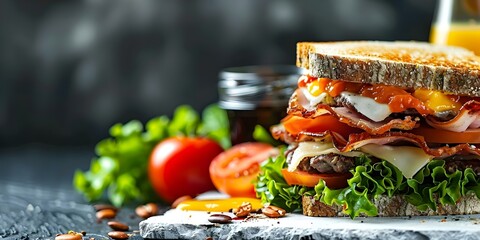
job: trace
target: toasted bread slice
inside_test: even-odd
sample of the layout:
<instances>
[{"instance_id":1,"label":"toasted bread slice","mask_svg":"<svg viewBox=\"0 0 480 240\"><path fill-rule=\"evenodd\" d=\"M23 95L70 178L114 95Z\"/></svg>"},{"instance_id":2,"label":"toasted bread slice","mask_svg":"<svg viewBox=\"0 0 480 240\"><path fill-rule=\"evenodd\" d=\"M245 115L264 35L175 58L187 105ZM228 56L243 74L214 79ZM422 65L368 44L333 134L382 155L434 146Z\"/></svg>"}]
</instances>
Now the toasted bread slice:
<instances>
[{"instance_id":1,"label":"toasted bread slice","mask_svg":"<svg viewBox=\"0 0 480 240\"><path fill-rule=\"evenodd\" d=\"M450 94L480 97L480 57L465 49L457 47L432 45L427 43L415 42L398 42L356 41L351 42L327 42L323 43L303 42L297 44L297 66L308 69L311 75L317 77L323 77L353 82L390 85L410 89L422 88L441 91Z\"/></svg>"},{"instance_id":2,"label":"toasted bread slice","mask_svg":"<svg viewBox=\"0 0 480 240\"><path fill-rule=\"evenodd\" d=\"M456 205L448 205L443 206L438 202L436 211L429 209L426 211L420 211L415 206L410 204L406 200L404 195L389 197L383 194L373 201L378 210L378 216L383 217L419 216L448 215L455 215L476 214L480 213L480 201L473 192L459 199ZM343 207L336 204L329 206L317 200L312 196L302 196L302 202L303 214L307 216L322 217L347 216L343 211Z\"/></svg>"}]
</instances>

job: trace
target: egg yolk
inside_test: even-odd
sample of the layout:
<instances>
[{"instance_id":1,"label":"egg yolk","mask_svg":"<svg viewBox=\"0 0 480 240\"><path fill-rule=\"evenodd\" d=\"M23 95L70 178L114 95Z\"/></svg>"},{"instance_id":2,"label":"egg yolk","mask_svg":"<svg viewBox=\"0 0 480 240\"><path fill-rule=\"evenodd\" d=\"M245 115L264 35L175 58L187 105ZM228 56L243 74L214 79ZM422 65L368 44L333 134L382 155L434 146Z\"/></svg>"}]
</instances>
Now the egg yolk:
<instances>
[{"instance_id":1,"label":"egg yolk","mask_svg":"<svg viewBox=\"0 0 480 240\"><path fill-rule=\"evenodd\" d=\"M232 198L223 199L203 200L199 200L193 199L184 201L175 208L181 210L201 211L222 212L226 212L234 208L238 208L242 203L247 202L251 203L253 209L261 209L263 206L260 199L253 198L237 197Z\"/></svg>"}]
</instances>

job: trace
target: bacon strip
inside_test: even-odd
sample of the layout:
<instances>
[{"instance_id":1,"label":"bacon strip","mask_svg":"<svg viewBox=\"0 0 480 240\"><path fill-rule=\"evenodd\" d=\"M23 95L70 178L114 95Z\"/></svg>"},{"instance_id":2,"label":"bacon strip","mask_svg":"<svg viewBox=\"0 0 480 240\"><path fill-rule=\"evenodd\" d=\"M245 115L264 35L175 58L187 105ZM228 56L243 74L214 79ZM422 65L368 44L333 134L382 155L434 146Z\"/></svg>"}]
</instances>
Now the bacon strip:
<instances>
[{"instance_id":1,"label":"bacon strip","mask_svg":"<svg viewBox=\"0 0 480 240\"><path fill-rule=\"evenodd\" d=\"M380 122L375 122L365 117L361 114L351 110L345 107L336 107L338 108L333 108L335 116L339 117L339 121L358 128L362 129L371 134L382 134L391 130L392 129L406 130L410 130L414 128L419 125L418 123L419 119L417 118L413 120L411 116L407 116L403 119L395 119L387 120Z\"/></svg>"},{"instance_id":2,"label":"bacon strip","mask_svg":"<svg viewBox=\"0 0 480 240\"><path fill-rule=\"evenodd\" d=\"M459 154L466 154L480 156L480 149L473 145L465 143L456 145L451 147L447 145L436 148L430 148L422 136L403 132L390 132L378 135L371 135L366 132L355 134L350 134L349 139L345 140L342 136L336 133L328 131L321 133L316 133L302 132L299 134L294 136L287 133L282 126L277 126L272 129L272 135L276 138L284 141L290 143L305 141L323 141L329 139L333 142L335 147L342 152L346 152L351 151L371 143L382 145L388 144L403 145L414 145L420 147L428 154L438 158L443 158Z\"/></svg>"},{"instance_id":3,"label":"bacon strip","mask_svg":"<svg viewBox=\"0 0 480 240\"><path fill-rule=\"evenodd\" d=\"M289 114L308 118L312 118L326 114L330 114L337 117L339 121L353 127L359 128L373 135L382 134L391 130L391 129L410 130L418 126L419 117L414 119L410 116L407 116L403 119L393 119L376 122L371 120L359 113L346 107L333 107L323 104L318 104L314 109L307 109L302 106L304 106L302 98L302 94L298 94L298 88L290 100L289 107L287 111Z\"/></svg>"},{"instance_id":4,"label":"bacon strip","mask_svg":"<svg viewBox=\"0 0 480 240\"><path fill-rule=\"evenodd\" d=\"M343 107L333 107L323 104L319 104L314 107L310 106L302 92L298 88L290 99L289 107L287 113L308 118L313 118L325 114L332 114L339 118L340 121L354 127L362 129L371 134L382 134L391 130L391 129L410 130L418 126L419 118L412 118L412 116L407 116L403 119L387 119L380 122L376 122L351 109ZM432 115L429 115L425 117L427 123L434 128L457 132L462 132L468 129L475 129L480 127L480 102L475 100L471 100L463 104L458 113L453 119L446 121L442 121Z\"/></svg>"}]
</instances>

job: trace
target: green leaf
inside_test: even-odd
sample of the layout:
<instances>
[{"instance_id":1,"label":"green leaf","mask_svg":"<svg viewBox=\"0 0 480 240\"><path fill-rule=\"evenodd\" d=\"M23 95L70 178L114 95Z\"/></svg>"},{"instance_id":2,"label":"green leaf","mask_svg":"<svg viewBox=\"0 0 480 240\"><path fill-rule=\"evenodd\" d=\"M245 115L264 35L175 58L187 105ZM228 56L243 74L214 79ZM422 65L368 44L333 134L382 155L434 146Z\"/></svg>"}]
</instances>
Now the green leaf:
<instances>
[{"instance_id":1,"label":"green leaf","mask_svg":"<svg viewBox=\"0 0 480 240\"><path fill-rule=\"evenodd\" d=\"M216 104L213 104L206 107L202 113L202 121L198 129L198 135L205 136L216 141L225 149L231 147L230 133L229 126L229 122L228 117L226 111L222 109Z\"/></svg>"},{"instance_id":2,"label":"green leaf","mask_svg":"<svg viewBox=\"0 0 480 240\"><path fill-rule=\"evenodd\" d=\"M134 120L124 124L117 123L109 129L110 137L100 141L95 147L96 157L91 161L90 169L84 172L77 170L73 177L73 184L76 190L84 195L85 199L92 201L98 200L106 196L114 204L118 206L134 201L158 200L150 183L147 174L148 159L152 150L156 144L169 137L176 136L195 136L200 132L205 136L221 142L222 146L230 146L227 113L214 105L207 108L203 114L204 118L203 130L199 129L200 122L199 115L190 107L185 105L177 108L171 121L167 116L156 117L147 122L145 130L141 122Z\"/></svg>"},{"instance_id":3,"label":"green leaf","mask_svg":"<svg viewBox=\"0 0 480 240\"><path fill-rule=\"evenodd\" d=\"M253 133L253 137L256 141L261 142L267 143L273 146L278 146L282 144L282 143L276 140L271 136L270 132L260 125L256 125Z\"/></svg>"},{"instance_id":4,"label":"green leaf","mask_svg":"<svg viewBox=\"0 0 480 240\"><path fill-rule=\"evenodd\" d=\"M176 108L173 118L168 128L168 132L170 136L195 136L198 125L200 120L199 116L195 110L191 106L183 105Z\"/></svg>"},{"instance_id":5,"label":"green leaf","mask_svg":"<svg viewBox=\"0 0 480 240\"><path fill-rule=\"evenodd\" d=\"M407 201L421 211L430 209L435 210L438 204L446 205L455 204L461 197L473 192L480 198L480 179L470 167L462 171L458 170L452 173L447 173L444 160L433 160L428 163L411 179L406 179L398 168L386 161L380 161L374 162L364 155L356 158L355 167L351 169L352 178L348 180L347 188L333 190L328 188L324 181L320 181L314 188L304 188L300 190L295 190L295 186L288 186L281 175L281 169L286 167L285 158L281 156L274 159L270 159L261 166L262 172L257 179L256 185L257 195L261 197L262 201L279 204L283 201L288 210L298 209L301 203L297 196L302 194L313 195L316 199L328 205L336 204L344 207L346 213L353 219L363 213L369 216L377 216L377 210L372 201L382 195L387 195L391 197L397 195L404 195Z\"/></svg>"},{"instance_id":6,"label":"green leaf","mask_svg":"<svg viewBox=\"0 0 480 240\"><path fill-rule=\"evenodd\" d=\"M155 143L160 141L168 136L168 130L167 132L169 122L170 122L169 118L166 116L162 116L151 119L147 122L146 127L146 131L143 136L144 141Z\"/></svg>"},{"instance_id":7,"label":"green leaf","mask_svg":"<svg viewBox=\"0 0 480 240\"><path fill-rule=\"evenodd\" d=\"M124 204L124 202L141 198L141 193L136 183L136 179L131 176L132 175L126 174L121 174L117 179L114 184L109 187L109 198L115 206L120 206Z\"/></svg>"},{"instance_id":8,"label":"green leaf","mask_svg":"<svg viewBox=\"0 0 480 240\"><path fill-rule=\"evenodd\" d=\"M141 133L143 129L142 123L136 120L132 120L124 125L118 123L114 125L110 128L110 134L112 137L123 138L127 138L133 135L137 135Z\"/></svg>"},{"instance_id":9,"label":"green leaf","mask_svg":"<svg viewBox=\"0 0 480 240\"><path fill-rule=\"evenodd\" d=\"M281 154L275 158L270 158L261 165L261 171L254 184L257 194L257 196L261 198L262 202L266 203L270 203L276 206L283 208L288 211L297 211L301 210L301 201L302 195L307 194L313 195L313 190L306 187L294 186L289 186L285 181L280 170L286 166L285 157Z\"/></svg>"}]
</instances>

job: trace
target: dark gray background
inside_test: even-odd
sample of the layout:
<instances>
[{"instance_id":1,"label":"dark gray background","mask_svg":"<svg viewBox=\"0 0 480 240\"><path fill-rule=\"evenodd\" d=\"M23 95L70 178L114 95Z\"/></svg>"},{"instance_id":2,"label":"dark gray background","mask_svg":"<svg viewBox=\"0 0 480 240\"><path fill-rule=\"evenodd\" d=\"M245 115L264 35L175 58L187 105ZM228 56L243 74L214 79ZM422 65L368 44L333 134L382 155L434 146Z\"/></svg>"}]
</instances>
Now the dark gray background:
<instances>
[{"instance_id":1,"label":"dark gray background","mask_svg":"<svg viewBox=\"0 0 480 240\"><path fill-rule=\"evenodd\" d=\"M34 144L44 144L56 146L92 146L108 134L108 127L115 123L136 119L144 121L161 114L170 114L178 104L190 104L198 110L217 100L216 82L218 72L225 67L259 64L295 64L295 43L299 41L354 40L364 39L375 40L418 40L427 41L435 5L435 0L413 0L395 1L373 0L272 1L258 0L165 1L146 0L62 1L34 0L26 1L4 0L0 2L0 148L9 148Z\"/></svg>"},{"instance_id":2,"label":"dark gray background","mask_svg":"<svg viewBox=\"0 0 480 240\"><path fill-rule=\"evenodd\" d=\"M198 110L217 101L217 74L224 67L263 64L294 64L296 41L369 40L416 40L427 41L435 6L435 0L310 0L306 1L226 0L197 1L193 0L87 0L81 1L59 0L0 0L0 238L13 239L43 239L68 230L83 230L104 236L109 229L104 225L94 224L93 211L72 187L72 177L75 169L87 170L94 153L94 144L107 136L109 127L114 123L137 119L145 122L152 117L164 114L170 115L178 104L189 104ZM138 229L138 219L127 219L133 227ZM123 209L125 220L133 209Z\"/></svg>"}]
</instances>

